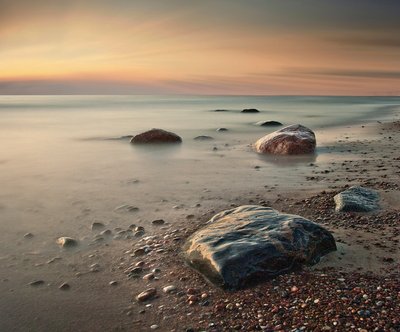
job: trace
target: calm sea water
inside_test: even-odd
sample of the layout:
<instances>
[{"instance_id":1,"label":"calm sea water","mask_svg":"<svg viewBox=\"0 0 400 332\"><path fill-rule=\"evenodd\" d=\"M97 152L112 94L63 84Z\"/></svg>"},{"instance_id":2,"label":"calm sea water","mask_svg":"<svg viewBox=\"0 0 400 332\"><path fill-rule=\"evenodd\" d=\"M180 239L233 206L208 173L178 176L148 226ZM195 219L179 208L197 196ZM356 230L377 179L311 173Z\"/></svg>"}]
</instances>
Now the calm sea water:
<instances>
[{"instance_id":1,"label":"calm sea water","mask_svg":"<svg viewBox=\"0 0 400 332\"><path fill-rule=\"evenodd\" d=\"M116 219L128 225L136 220L144 224L153 218L168 217L175 218L177 212L171 206L182 205L184 213L193 213L189 208L199 202L205 207L221 200L227 204L237 196L284 183L294 186L303 185L309 161L318 163L324 155L324 146L320 144L317 156L287 164L283 167L273 159L265 160L253 152L249 146L260 137L276 129L254 126L258 120L275 120L287 124L300 123L314 129L319 138L331 127L390 115L391 109L400 103L399 97L211 97L145 96L0 96L0 241L0 250L7 250L9 243L21 238L26 231L43 234L44 242L54 243L54 237L64 235L78 236L94 220L107 221ZM109 140L125 135L133 135L153 127L166 129L178 133L183 139L183 144L171 147L134 147L126 140ZM135 216L120 214L114 207L129 203L140 208ZM214 141L200 142L192 140L197 135L213 135ZM262 112L255 114L240 114L242 108L257 108ZM228 128L228 132L215 132L220 127ZM225 109L229 112L212 112L216 109Z\"/></svg>"}]
</instances>

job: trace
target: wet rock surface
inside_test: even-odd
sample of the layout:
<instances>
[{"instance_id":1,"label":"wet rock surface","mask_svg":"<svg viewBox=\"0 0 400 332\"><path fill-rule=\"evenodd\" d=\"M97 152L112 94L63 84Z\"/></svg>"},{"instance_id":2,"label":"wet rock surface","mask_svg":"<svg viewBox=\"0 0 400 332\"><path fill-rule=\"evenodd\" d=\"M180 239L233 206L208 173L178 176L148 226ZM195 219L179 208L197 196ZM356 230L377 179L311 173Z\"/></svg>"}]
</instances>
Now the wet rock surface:
<instances>
[{"instance_id":1,"label":"wet rock surface","mask_svg":"<svg viewBox=\"0 0 400 332\"><path fill-rule=\"evenodd\" d=\"M191 236L187 241L184 247L187 262L212 282L224 288L233 289L242 288L253 282L269 278L292 270L304 264L312 265L318 262L321 256L337 249L333 236L325 229L317 224L299 216L280 213L272 208L253 205L248 205L224 211L216 215L209 221L208 225Z\"/></svg>"},{"instance_id":2,"label":"wet rock surface","mask_svg":"<svg viewBox=\"0 0 400 332\"><path fill-rule=\"evenodd\" d=\"M74 247L78 245L78 241L70 237L59 237L56 242L60 247L65 248L70 248Z\"/></svg>"},{"instance_id":3,"label":"wet rock surface","mask_svg":"<svg viewBox=\"0 0 400 332\"><path fill-rule=\"evenodd\" d=\"M298 124L294 125L291 125L269 134L259 139L255 144L255 150L259 153L289 155L310 154L315 152L316 142L315 134L310 129Z\"/></svg>"},{"instance_id":4,"label":"wet rock surface","mask_svg":"<svg viewBox=\"0 0 400 332\"><path fill-rule=\"evenodd\" d=\"M143 133L137 135L132 138L130 142L134 144L160 143L181 143L182 141L181 137L174 133L160 129L155 129L155 128L150 130Z\"/></svg>"},{"instance_id":5,"label":"wet rock surface","mask_svg":"<svg viewBox=\"0 0 400 332\"><path fill-rule=\"evenodd\" d=\"M379 209L379 195L377 191L370 189L358 186L354 186L334 196L334 200L336 204L335 210L338 212L369 212L374 211Z\"/></svg>"},{"instance_id":6,"label":"wet rock surface","mask_svg":"<svg viewBox=\"0 0 400 332\"><path fill-rule=\"evenodd\" d=\"M260 121L255 124L258 126L267 126L265 127L272 126L280 126L284 125L280 122L271 120L269 121Z\"/></svg>"},{"instance_id":7,"label":"wet rock surface","mask_svg":"<svg viewBox=\"0 0 400 332\"><path fill-rule=\"evenodd\" d=\"M240 112L243 113L259 113L259 110L258 110L254 108L247 108L249 109L244 109Z\"/></svg>"}]
</instances>

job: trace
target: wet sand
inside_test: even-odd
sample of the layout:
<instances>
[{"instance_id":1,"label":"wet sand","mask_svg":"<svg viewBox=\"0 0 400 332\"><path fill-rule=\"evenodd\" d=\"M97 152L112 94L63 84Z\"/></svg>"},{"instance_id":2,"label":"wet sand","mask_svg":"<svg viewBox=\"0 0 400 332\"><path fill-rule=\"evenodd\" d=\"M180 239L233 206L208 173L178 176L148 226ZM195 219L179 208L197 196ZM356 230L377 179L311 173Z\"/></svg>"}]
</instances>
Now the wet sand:
<instances>
[{"instance_id":1,"label":"wet sand","mask_svg":"<svg viewBox=\"0 0 400 332\"><path fill-rule=\"evenodd\" d=\"M311 160L295 175L299 180L292 186L290 181L271 183L257 187L247 187L246 183L223 187L216 191L204 191L181 205L174 200L159 201L143 223L132 217L132 223L144 224L145 235L137 238L129 232L122 235L120 240L104 238L103 242L93 243L94 232L88 227L79 229L80 247L72 250L61 250L54 245L48 250L50 242L45 235L36 234L30 239L24 238L22 229L15 244L19 250L4 252L0 258L1 272L0 331L7 331L181 331L255 331L259 330L270 331L398 331L400 327L398 315L400 308L398 274L399 270L400 174L400 156L397 148L400 142L400 124L397 118L380 123L372 122L332 129L317 134L328 158L323 158L316 164ZM298 214L322 224L333 232L338 245L338 251L327 256L317 265L235 292L225 292L212 286L182 262L181 249L185 239L217 212L244 204L258 204L272 207L282 212ZM377 189L381 195L382 209L375 213L334 213L333 197L337 192L355 184ZM142 304L135 300L135 296L149 287L157 288L157 297ZM115 233L128 228L127 219L115 219L103 223ZM128 277L129 271L140 261L144 262L143 271L133 278ZM263 172L263 160L249 168L249 172ZM135 250L147 245L151 251L141 256L135 257ZM155 226L147 221L161 218L167 221L165 225ZM177 290L166 295L162 288L169 285L175 286ZM143 280L142 277L155 269L154 280ZM71 286L67 291L58 288L65 281ZM36 280L44 280L43 284L33 286L28 284ZM131 212L121 211L123 217ZM330 153L336 157L333 162Z\"/></svg>"}]
</instances>

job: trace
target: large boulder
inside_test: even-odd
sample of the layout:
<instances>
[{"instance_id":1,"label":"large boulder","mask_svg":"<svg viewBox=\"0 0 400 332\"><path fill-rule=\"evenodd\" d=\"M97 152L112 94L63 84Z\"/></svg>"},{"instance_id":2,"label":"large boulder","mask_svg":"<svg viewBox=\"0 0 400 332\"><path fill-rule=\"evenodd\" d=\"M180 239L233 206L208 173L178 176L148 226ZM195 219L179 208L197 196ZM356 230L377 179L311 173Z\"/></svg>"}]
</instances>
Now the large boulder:
<instances>
[{"instance_id":1,"label":"large boulder","mask_svg":"<svg viewBox=\"0 0 400 332\"><path fill-rule=\"evenodd\" d=\"M316 141L315 134L310 129L298 124L294 125L291 125L269 134L259 139L255 144L256 151L260 153L273 154L287 155L310 154L315 151Z\"/></svg>"},{"instance_id":2,"label":"large boulder","mask_svg":"<svg viewBox=\"0 0 400 332\"><path fill-rule=\"evenodd\" d=\"M321 256L336 250L335 241L331 233L319 225L299 216L280 213L272 208L260 206L248 205L224 211L216 215L209 221L207 226L193 234L184 245L184 251L187 263L197 270L213 283L224 288L233 289L242 288L251 282L263 280L292 270L304 264L312 265L318 262Z\"/></svg>"},{"instance_id":3,"label":"large boulder","mask_svg":"<svg viewBox=\"0 0 400 332\"><path fill-rule=\"evenodd\" d=\"M181 143L182 141L181 137L177 135L174 133L166 131L162 129L157 129L153 128L153 129L137 135L132 138L130 142L135 144L158 143Z\"/></svg>"},{"instance_id":4,"label":"large boulder","mask_svg":"<svg viewBox=\"0 0 400 332\"><path fill-rule=\"evenodd\" d=\"M379 209L379 194L374 190L358 186L354 186L334 196L334 200L336 204L335 210L338 212L370 212Z\"/></svg>"}]
</instances>

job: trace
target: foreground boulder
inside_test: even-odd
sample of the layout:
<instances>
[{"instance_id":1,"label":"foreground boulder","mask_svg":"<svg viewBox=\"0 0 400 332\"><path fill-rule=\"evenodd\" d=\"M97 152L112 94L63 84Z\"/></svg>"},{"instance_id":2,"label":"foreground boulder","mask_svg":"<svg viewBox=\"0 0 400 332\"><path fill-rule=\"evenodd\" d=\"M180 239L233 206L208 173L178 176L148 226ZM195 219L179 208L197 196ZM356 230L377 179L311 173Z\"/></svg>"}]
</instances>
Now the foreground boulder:
<instances>
[{"instance_id":1,"label":"foreground boulder","mask_svg":"<svg viewBox=\"0 0 400 332\"><path fill-rule=\"evenodd\" d=\"M334 196L334 200L336 204L335 210L338 212L370 212L379 209L379 194L374 190L358 186L354 186Z\"/></svg>"},{"instance_id":2,"label":"foreground boulder","mask_svg":"<svg viewBox=\"0 0 400 332\"><path fill-rule=\"evenodd\" d=\"M180 137L174 133L166 131L162 129L152 129L150 130L145 132L137 135L132 138L130 142L135 144L158 143L181 143L182 141L181 137Z\"/></svg>"},{"instance_id":3,"label":"foreground boulder","mask_svg":"<svg viewBox=\"0 0 400 332\"><path fill-rule=\"evenodd\" d=\"M216 215L209 221L208 225L191 236L184 245L185 256L188 264L197 270L213 283L224 288L233 289L242 288L251 282L263 280L292 270L304 264L312 265L318 262L321 256L337 249L334 238L326 229L315 223L296 215L283 214L269 207L249 205L224 211Z\"/></svg>"},{"instance_id":4,"label":"foreground boulder","mask_svg":"<svg viewBox=\"0 0 400 332\"><path fill-rule=\"evenodd\" d=\"M255 144L255 148L257 152L261 153L274 154L287 155L310 154L315 151L316 143L315 134L309 129L301 125L297 124L295 125L291 125L269 134L259 139Z\"/></svg>"}]
</instances>

